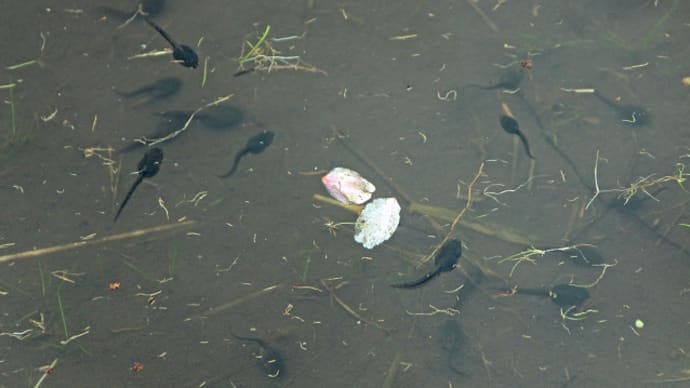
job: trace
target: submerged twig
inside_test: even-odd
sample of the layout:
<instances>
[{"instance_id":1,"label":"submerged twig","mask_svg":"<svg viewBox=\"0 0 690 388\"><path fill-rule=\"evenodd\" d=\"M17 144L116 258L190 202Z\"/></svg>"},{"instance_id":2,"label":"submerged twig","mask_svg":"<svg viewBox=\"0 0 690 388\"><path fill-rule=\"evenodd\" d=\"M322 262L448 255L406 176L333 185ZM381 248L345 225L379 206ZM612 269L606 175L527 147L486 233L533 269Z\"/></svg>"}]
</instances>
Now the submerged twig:
<instances>
[{"instance_id":1,"label":"submerged twig","mask_svg":"<svg viewBox=\"0 0 690 388\"><path fill-rule=\"evenodd\" d=\"M543 256L548 253L555 252L565 252L582 247L594 247L594 245L583 243L561 247L546 249L541 249L533 247L527 249L502 259L497 263L501 264L507 262L512 262L514 263L509 273L509 277L512 277L518 266L524 262L528 262L536 265L536 260L531 256Z\"/></svg>"},{"instance_id":2,"label":"submerged twig","mask_svg":"<svg viewBox=\"0 0 690 388\"><path fill-rule=\"evenodd\" d=\"M154 50L143 53L133 55L128 57L128 60L135 59L152 57L165 56L171 55L173 52L173 50L169 48L164 48L166 49Z\"/></svg>"},{"instance_id":3,"label":"submerged twig","mask_svg":"<svg viewBox=\"0 0 690 388\"><path fill-rule=\"evenodd\" d=\"M46 255L75 249L89 245L97 245L105 243L139 237L154 233L158 233L170 230L182 228L195 224L197 222L190 220L177 223L160 225L155 227L141 229L109 236L98 239L74 242L66 244L39 249L32 250L8 255L0 256L0 263L10 262L16 260L37 257Z\"/></svg>"},{"instance_id":4,"label":"submerged twig","mask_svg":"<svg viewBox=\"0 0 690 388\"><path fill-rule=\"evenodd\" d=\"M54 369L58 363L58 359L56 357L51 364L43 368L43 374L39 380L38 380L34 386L34 388L39 388L43 382L47 377Z\"/></svg>"},{"instance_id":5,"label":"submerged twig","mask_svg":"<svg viewBox=\"0 0 690 388\"><path fill-rule=\"evenodd\" d=\"M414 203L411 196L390 178L362 153L350 144L346 139L345 135L332 124L332 129L335 135L335 138L351 153L367 166L382 179L383 179L392 190L410 206ZM442 230L442 227L433 219L424 214L427 220L436 231Z\"/></svg>"},{"instance_id":6,"label":"submerged twig","mask_svg":"<svg viewBox=\"0 0 690 388\"><path fill-rule=\"evenodd\" d=\"M594 168L594 194L585 207L586 211L600 193L615 192L619 193L618 197L623 199L623 204L627 205L632 198L639 192L643 193L654 200L659 200L647 190L651 187L668 182L675 182L685 191L684 183L690 174L684 172L685 166L681 163L676 164L677 174L664 176L652 179L655 174L652 174L645 177L640 177L628 186L615 189L600 189L598 181L598 162L600 159L599 150L597 150Z\"/></svg>"},{"instance_id":7,"label":"submerged twig","mask_svg":"<svg viewBox=\"0 0 690 388\"><path fill-rule=\"evenodd\" d=\"M602 267L602 270L600 274L592 283L584 285L580 285L571 283L572 286L583 288L591 288L597 285L599 282L604 276L608 267L614 267L619 263L617 262L619 261L615 260L614 264L595 264L591 266L595 266Z\"/></svg>"},{"instance_id":8,"label":"submerged twig","mask_svg":"<svg viewBox=\"0 0 690 388\"><path fill-rule=\"evenodd\" d=\"M467 0L467 2L475 11L490 29L495 32L498 32L498 28L496 25L476 3L472 0Z\"/></svg>"},{"instance_id":9,"label":"submerged twig","mask_svg":"<svg viewBox=\"0 0 690 388\"><path fill-rule=\"evenodd\" d=\"M394 387L395 378L397 374L402 356L401 351L397 351L395 355L393 360L390 365L388 370L384 381L381 388L390 388Z\"/></svg>"},{"instance_id":10,"label":"submerged twig","mask_svg":"<svg viewBox=\"0 0 690 388\"><path fill-rule=\"evenodd\" d=\"M475 175L472 180L467 186L467 198L466 203L463 209L456 215L451 224L450 228L448 232L444 238L422 261L422 263L428 262L430 260L434 257L440 248L442 246L449 240L454 232L457 225L460 220L464 215L471 207L473 199L472 191L475 184L479 178L483 173L484 163L481 163Z\"/></svg>"},{"instance_id":11,"label":"submerged twig","mask_svg":"<svg viewBox=\"0 0 690 388\"><path fill-rule=\"evenodd\" d=\"M160 143L167 141L174 138L178 136L186 130L196 115L203 110L220 104L226 101L234 95L232 94L225 96L221 97L207 104L196 109L189 117L185 123L183 127L161 138L149 139L145 137L137 140L149 146L153 146Z\"/></svg>"},{"instance_id":12,"label":"submerged twig","mask_svg":"<svg viewBox=\"0 0 690 388\"><path fill-rule=\"evenodd\" d=\"M210 308L204 313L200 316L208 317L219 313L244 303L255 298L268 293L274 291L283 287L283 284L276 284L244 296L235 299L229 302L222 305L216 307Z\"/></svg>"},{"instance_id":13,"label":"submerged twig","mask_svg":"<svg viewBox=\"0 0 690 388\"><path fill-rule=\"evenodd\" d=\"M381 170L363 154L349 143L346 139L346 135L344 134L333 125L332 128L336 138L346 149L361 161L389 185L398 195L400 197L405 200L408 204L413 202L411 196L409 195L391 179L384 174L382 170Z\"/></svg>"},{"instance_id":14,"label":"submerged twig","mask_svg":"<svg viewBox=\"0 0 690 388\"><path fill-rule=\"evenodd\" d=\"M347 204L341 202L326 196L319 194L314 194L313 199L320 202L336 206L352 212L358 215L360 214L364 207L363 205Z\"/></svg>"},{"instance_id":15,"label":"submerged twig","mask_svg":"<svg viewBox=\"0 0 690 388\"><path fill-rule=\"evenodd\" d=\"M514 232L507 228L499 225L487 223L485 220L482 224L461 220L455 225L487 236L511 243L521 245L532 245L532 239ZM456 213L449 209L428 205L421 204L417 202L412 202L407 209L410 213L414 213L426 216L431 221L438 220L451 223L455 218ZM360 213L363 207L360 205L344 204L325 196L318 194L314 194L313 199L320 202L336 206L352 212L356 214Z\"/></svg>"},{"instance_id":16,"label":"submerged twig","mask_svg":"<svg viewBox=\"0 0 690 388\"><path fill-rule=\"evenodd\" d=\"M389 334L392 332L387 328L373 321L364 318L360 315L348 305L344 302L336 295L334 290L327 284L325 280L321 280L322 285L328 290L332 298L348 313L358 320L380 329L384 331Z\"/></svg>"}]
</instances>

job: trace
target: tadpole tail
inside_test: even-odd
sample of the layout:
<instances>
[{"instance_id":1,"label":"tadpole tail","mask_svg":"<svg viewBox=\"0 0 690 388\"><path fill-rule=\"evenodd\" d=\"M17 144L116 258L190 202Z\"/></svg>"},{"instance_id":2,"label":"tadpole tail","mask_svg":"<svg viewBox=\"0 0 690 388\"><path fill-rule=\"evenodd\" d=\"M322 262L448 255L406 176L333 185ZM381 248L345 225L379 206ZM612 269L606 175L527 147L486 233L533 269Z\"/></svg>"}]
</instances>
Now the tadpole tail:
<instances>
[{"instance_id":1,"label":"tadpole tail","mask_svg":"<svg viewBox=\"0 0 690 388\"><path fill-rule=\"evenodd\" d=\"M253 72L255 69L255 67L252 67L252 68L241 70L233 74L233 77L237 77Z\"/></svg>"},{"instance_id":2,"label":"tadpole tail","mask_svg":"<svg viewBox=\"0 0 690 388\"><path fill-rule=\"evenodd\" d=\"M449 357L447 361L448 365L448 368L453 372L457 374L462 377L468 377L469 375L468 373L461 370L456 367L453 363L453 359Z\"/></svg>"},{"instance_id":3,"label":"tadpole tail","mask_svg":"<svg viewBox=\"0 0 690 388\"><path fill-rule=\"evenodd\" d=\"M550 294L549 290L545 289L523 288L518 288L517 291L518 294L528 295L539 296L547 297L551 295Z\"/></svg>"},{"instance_id":4,"label":"tadpole tail","mask_svg":"<svg viewBox=\"0 0 690 388\"><path fill-rule=\"evenodd\" d=\"M465 89L474 88L484 90L493 90L499 88L495 85L484 85L478 84L470 83L462 86L458 91L458 94L461 90Z\"/></svg>"},{"instance_id":5,"label":"tadpole tail","mask_svg":"<svg viewBox=\"0 0 690 388\"><path fill-rule=\"evenodd\" d=\"M119 91L115 90L114 92L118 95L125 98L130 98L149 93L155 89L155 87L153 86L146 86L148 87L143 87L132 91L126 92Z\"/></svg>"},{"instance_id":6,"label":"tadpole tail","mask_svg":"<svg viewBox=\"0 0 690 388\"><path fill-rule=\"evenodd\" d=\"M173 50L177 49L179 47L178 46L174 40L160 27L152 21L147 17L145 16L144 18L147 23L157 31L158 31L161 36L172 46Z\"/></svg>"},{"instance_id":7,"label":"tadpole tail","mask_svg":"<svg viewBox=\"0 0 690 388\"><path fill-rule=\"evenodd\" d=\"M602 102L608 106L614 109L620 109L621 106L612 100L600 93L596 88L593 94Z\"/></svg>"},{"instance_id":8,"label":"tadpole tail","mask_svg":"<svg viewBox=\"0 0 690 388\"><path fill-rule=\"evenodd\" d=\"M136 181L134 183L131 187L120 206L114 218L113 223L115 223L120 215L122 211L137 187L143 180L144 179L143 175L139 174Z\"/></svg>"},{"instance_id":9,"label":"tadpole tail","mask_svg":"<svg viewBox=\"0 0 690 388\"><path fill-rule=\"evenodd\" d=\"M231 332L230 333L231 335L238 340L248 342L252 342L263 348L267 347L266 343L261 339L256 337L247 337L236 335L235 333Z\"/></svg>"},{"instance_id":10,"label":"tadpole tail","mask_svg":"<svg viewBox=\"0 0 690 388\"><path fill-rule=\"evenodd\" d=\"M225 178L229 177L234 174L237 169L239 160L236 158L231 168L227 173L220 175L217 176L220 178Z\"/></svg>"},{"instance_id":11,"label":"tadpole tail","mask_svg":"<svg viewBox=\"0 0 690 388\"><path fill-rule=\"evenodd\" d=\"M423 285L441 273L441 267L437 267L434 271L428 273L421 278L410 282L401 283L395 284L391 284L390 287L404 289L411 289L416 288Z\"/></svg>"},{"instance_id":12,"label":"tadpole tail","mask_svg":"<svg viewBox=\"0 0 690 388\"><path fill-rule=\"evenodd\" d=\"M250 151L246 149L236 155L232 166L229 172L225 173L227 174L218 175L219 178L225 178L230 176L234 174L238 167L240 159L246 154Z\"/></svg>"},{"instance_id":13,"label":"tadpole tail","mask_svg":"<svg viewBox=\"0 0 690 388\"><path fill-rule=\"evenodd\" d=\"M535 159L531 152L528 141L525 135L520 130L517 134L519 137L524 147L527 154L530 159Z\"/></svg>"}]
</instances>

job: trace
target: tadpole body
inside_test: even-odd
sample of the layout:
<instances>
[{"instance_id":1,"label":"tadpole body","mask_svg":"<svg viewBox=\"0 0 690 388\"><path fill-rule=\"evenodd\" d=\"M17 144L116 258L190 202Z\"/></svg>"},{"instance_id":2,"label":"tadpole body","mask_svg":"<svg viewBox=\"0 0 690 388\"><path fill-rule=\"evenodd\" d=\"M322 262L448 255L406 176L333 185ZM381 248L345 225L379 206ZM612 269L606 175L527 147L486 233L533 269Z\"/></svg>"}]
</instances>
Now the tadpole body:
<instances>
[{"instance_id":1,"label":"tadpole body","mask_svg":"<svg viewBox=\"0 0 690 388\"><path fill-rule=\"evenodd\" d=\"M526 152L529 158L535 159L531 152L528 141L524 133L520 130L518 122L512 117L505 115L500 115L500 125L507 133L518 136L521 141Z\"/></svg>"},{"instance_id":2,"label":"tadpole body","mask_svg":"<svg viewBox=\"0 0 690 388\"><path fill-rule=\"evenodd\" d=\"M158 32L171 46L173 50L173 59L183 66L187 67L196 68L198 65L198 57L195 51L189 46L183 44L179 44L174 41L167 32L166 32L159 26L152 21L148 17L144 17L146 22Z\"/></svg>"},{"instance_id":3,"label":"tadpole body","mask_svg":"<svg viewBox=\"0 0 690 388\"><path fill-rule=\"evenodd\" d=\"M576 286L568 284L559 284L549 288L517 288L516 290L518 295L529 295L547 297L556 305L567 308L574 306L579 306L589 299L589 293L586 288Z\"/></svg>"},{"instance_id":4,"label":"tadpole body","mask_svg":"<svg viewBox=\"0 0 690 388\"><path fill-rule=\"evenodd\" d=\"M237 168L242 157L248 154L258 154L264 151L269 146L270 146L274 137L274 133L270 131L262 131L262 132L250 138L244 148L236 153L233 164L230 171L218 177L223 178L233 175Z\"/></svg>"},{"instance_id":5,"label":"tadpole body","mask_svg":"<svg viewBox=\"0 0 690 388\"><path fill-rule=\"evenodd\" d=\"M279 352L262 339L257 337L247 337L239 336L231 332L232 336L241 341L254 343L258 348L258 350L254 356L258 361L263 370L269 378L278 378L282 376L281 371L284 375L284 364L281 356Z\"/></svg>"},{"instance_id":6,"label":"tadpole body","mask_svg":"<svg viewBox=\"0 0 690 388\"><path fill-rule=\"evenodd\" d=\"M447 357L446 361L449 369L461 376L467 376L467 373L460 369L457 365L461 359L466 348L470 341L462 326L457 318L448 318L443 323L439 329L439 338L442 343L442 348L447 351Z\"/></svg>"},{"instance_id":7,"label":"tadpole body","mask_svg":"<svg viewBox=\"0 0 690 388\"><path fill-rule=\"evenodd\" d=\"M172 77L165 77L133 90L126 92L117 91L116 93L123 97L128 98L146 96L146 100L142 103L149 103L154 101L168 98L174 95L180 91L183 82L178 78Z\"/></svg>"},{"instance_id":8,"label":"tadpole body","mask_svg":"<svg viewBox=\"0 0 690 388\"><path fill-rule=\"evenodd\" d=\"M139 9L127 12L107 6L100 6L95 9L105 17L113 19L119 22L125 22L140 14ZM144 0L139 3L141 11L142 12L149 17L154 17L158 16L164 12L166 7L166 0Z\"/></svg>"},{"instance_id":9,"label":"tadpole body","mask_svg":"<svg viewBox=\"0 0 690 388\"><path fill-rule=\"evenodd\" d=\"M129 200L140 183L146 178L150 178L156 175L160 169L160 165L163 159L163 151L159 148L153 148L148 150L138 164L137 169L137 178L126 195L119 208L114 218L113 223L115 223Z\"/></svg>"},{"instance_id":10,"label":"tadpole body","mask_svg":"<svg viewBox=\"0 0 690 388\"><path fill-rule=\"evenodd\" d=\"M395 288L410 289L418 287L426 283L443 272L447 272L451 271L455 268L462 253L462 243L457 239L453 239L446 242L438 251L435 258L435 269L429 272L422 277L413 281L395 284L391 284L390 286Z\"/></svg>"},{"instance_id":11,"label":"tadpole body","mask_svg":"<svg viewBox=\"0 0 690 388\"><path fill-rule=\"evenodd\" d=\"M219 130L234 127L240 124L244 121L244 112L236 107L226 105L209 108L207 111L197 113L194 117L194 121L198 121L203 126L210 129ZM161 117L177 122L185 123L193 112L191 111L172 110L164 112L158 113Z\"/></svg>"},{"instance_id":12,"label":"tadpole body","mask_svg":"<svg viewBox=\"0 0 690 388\"><path fill-rule=\"evenodd\" d=\"M637 105L622 105L603 95L599 91L595 90L594 93L597 98L606 105L613 109L616 113L620 121L629 126L634 127L640 127L648 125L651 121L651 117L646 109Z\"/></svg>"},{"instance_id":13,"label":"tadpole body","mask_svg":"<svg viewBox=\"0 0 690 388\"><path fill-rule=\"evenodd\" d=\"M518 89L527 70L518 64L513 64L506 68L505 70L494 83L485 85L477 84L468 84L464 87L472 87L487 90L494 90L499 89L512 91Z\"/></svg>"}]
</instances>

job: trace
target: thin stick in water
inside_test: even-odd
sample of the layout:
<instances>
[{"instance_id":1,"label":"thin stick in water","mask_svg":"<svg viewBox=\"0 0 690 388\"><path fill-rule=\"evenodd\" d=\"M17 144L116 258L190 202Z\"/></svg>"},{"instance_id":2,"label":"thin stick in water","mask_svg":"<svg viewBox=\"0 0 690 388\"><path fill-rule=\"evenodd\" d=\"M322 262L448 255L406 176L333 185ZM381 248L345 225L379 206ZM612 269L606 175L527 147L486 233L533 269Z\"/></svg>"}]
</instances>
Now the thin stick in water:
<instances>
[{"instance_id":1,"label":"thin stick in water","mask_svg":"<svg viewBox=\"0 0 690 388\"><path fill-rule=\"evenodd\" d=\"M155 227L141 229L119 234L108 236L98 239L74 242L46 248L32 250L8 255L0 256L0 263L10 262L16 260L37 257L46 255L75 249L89 245L96 245L115 241L140 237L154 233L158 233L170 230L182 228L195 224L196 222L191 220L187 220L182 222L177 223L160 225Z\"/></svg>"}]
</instances>

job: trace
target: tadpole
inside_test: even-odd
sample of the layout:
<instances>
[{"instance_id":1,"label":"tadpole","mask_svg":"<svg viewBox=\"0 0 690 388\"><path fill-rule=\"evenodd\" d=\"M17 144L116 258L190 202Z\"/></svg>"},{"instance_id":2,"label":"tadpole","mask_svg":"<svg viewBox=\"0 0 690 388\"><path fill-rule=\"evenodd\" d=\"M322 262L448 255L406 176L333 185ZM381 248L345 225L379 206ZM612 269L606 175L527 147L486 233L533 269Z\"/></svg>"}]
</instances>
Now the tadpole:
<instances>
[{"instance_id":1,"label":"tadpole","mask_svg":"<svg viewBox=\"0 0 690 388\"><path fill-rule=\"evenodd\" d=\"M169 34L147 17L144 17L145 21L159 33L171 46L173 50L173 59L177 62L186 67L196 68L198 65L198 57L195 51L189 46L177 43L171 38Z\"/></svg>"},{"instance_id":2,"label":"tadpole","mask_svg":"<svg viewBox=\"0 0 690 388\"><path fill-rule=\"evenodd\" d=\"M168 98L180 91L183 82L178 78L172 77L165 77L148 84L127 92L116 91L117 94L123 97L128 98L146 96L146 100L141 104L149 103L154 101Z\"/></svg>"},{"instance_id":3,"label":"tadpole","mask_svg":"<svg viewBox=\"0 0 690 388\"><path fill-rule=\"evenodd\" d=\"M264 151L267 147L271 145L274 137L274 133L270 131L262 131L262 132L250 138L244 148L238 151L235 156L234 161L229 172L218 176L221 178L225 178L233 175L237 168L241 159L248 154L258 154Z\"/></svg>"},{"instance_id":4,"label":"tadpole","mask_svg":"<svg viewBox=\"0 0 690 388\"><path fill-rule=\"evenodd\" d=\"M518 89L524 77L527 70L518 64L517 63L507 67L495 82L487 85L475 84L472 83L465 85L465 88L470 87L479 88L485 90L492 90L499 89L512 91Z\"/></svg>"},{"instance_id":5,"label":"tadpole","mask_svg":"<svg viewBox=\"0 0 690 388\"><path fill-rule=\"evenodd\" d=\"M396 284L392 284L389 286L396 288L410 289L419 287L443 272L449 272L455 268L462 252L462 243L457 239L452 239L443 244L437 253L435 259L435 264L436 268L419 279L407 282Z\"/></svg>"},{"instance_id":6,"label":"tadpole","mask_svg":"<svg viewBox=\"0 0 690 388\"><path fill-rule=\"evenodd\" d=\"M232 336L241 341L254 343L258 348L254 357L258 360L261 367L269 378L278 378L282 376L281 374L284 370L284 364L281 356L279 352L262 339L257 337L247 337L239 336L231 332Z\"/></svg>"},{"instance_id":7,"label":"tadpole","mask_svg":"<svg viewBox=\"0 0 690 388\"><path fill-rule=\"evenodd\" d=\"M529 158L535 159L530 150L529 144L527 139L523 132L520 130L518 122L512 117L505 115L500 115L500 121L501 127L508 133L518 136L522 143Z\"/></svg>"},{"instance_id":8,"label":"tadpole","mask_svg":"<svg viewBox=\"0 0 690 388\"><path fill-rule=\"evenodd\" d=\"M163 159L163 151L159 148L152 148L144 154L144 156L138 164L136 173L139 175L126 195L119 208L114 218L113 223L115 223L127 203L140 183L146 178L150 178L156 175L160 169L160 165Z\"/></svg>"},{"instance_id":9,"label":"tadpole","mask_svg":"<svg viewBox=\"0 0 690 388\"><path fill-rule=\"evenodd\" d=\"M467 373L457 367L458 361L462 356L465 349L470 341L458 319L454 318L447 318L439 328L439 338L442 343L442 348L447 351L447 365L450 370L462 376L467 376Z\"/></svg>"},{"instance_id":10,"label":"tadpole","mask_svg":"<svg viewBox=\"0 0 690 388\"><path fill-rule=\"evenodd\" d=\"M138 16L140 14L139 9L129 12L122 11L108 6L100 6L95 9L100 13L109 18L111 18L119 22L123 22L133 18L134 15ZM142 0L139 4L143 13L149 17L155 17L160 15L165 9L166 1L164 0Z\"/></svg>"},{"instance_id":11,"label":"tadpole","mask_svg":"<svg viewBox=\"0 0 690 388\"><path fill-rule=\"evenodd\" d=\"M589 298L589 293L586 288L576 286L569 284L559 284L549 288L517 288L516 291L518 295L529 295L547 297L555 304L561 307L566 307L579 306Z\"/></svg>"},{"instance_id":12,"label":"tadpole","mask_svg":"<svg viewBox=\"0 0 690 388\"><path fill-rule=\"evenodd\" d=\"M595 89L594 93L598 99L615 111L619 119L625 124L632 127L640 127L648 125L651 121L651 117L646 109L637 105L622 105L605 96L596 90Z\"/></svg>"},{"instance_id":13,"label":"tadpole","mask_svg":"<svg viewBox=\"0 0 690 388\"><path fill-rule=\"evenodd\" d=\"M244 121L244 113L239 109L232 106L227 105L209 108L206 112L197 113L193 118L205 127L209 129L213 129L217 130L229 128L236 126ZM157 114L172 121L184 123L191 116L192 111L173 110L159 113Z\"/></svg>"}]
</instances>

